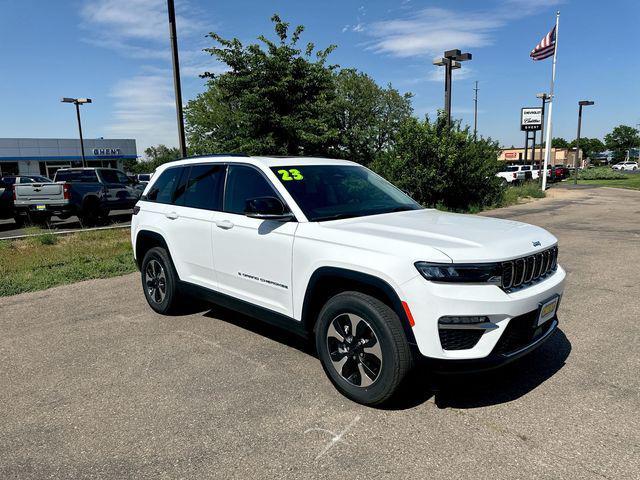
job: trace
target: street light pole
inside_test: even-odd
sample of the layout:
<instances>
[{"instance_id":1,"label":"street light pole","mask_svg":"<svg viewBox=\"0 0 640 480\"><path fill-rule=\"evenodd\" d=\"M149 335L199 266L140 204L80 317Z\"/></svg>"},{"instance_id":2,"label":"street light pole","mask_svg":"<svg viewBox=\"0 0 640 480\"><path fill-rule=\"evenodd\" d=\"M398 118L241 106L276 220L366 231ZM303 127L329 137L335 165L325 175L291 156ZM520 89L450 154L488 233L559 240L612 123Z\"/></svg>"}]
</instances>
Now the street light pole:
<instances>
[{"instance_id":1,"label":"street light pole","mask_svg":"<svg viewBox=\"0 0 640 480\"><path fill-rule=\"evenodd\" d=\"M452 75L452 70L461 68L461 63L459 62L470 60L472 59L472 54L468 53L462 54L458 48L453 50L445 51L443 57L434 58L433 65L445 67L445 96L444 107L447 126L448 128L451 123L451 105Z\"/></svg>"},{"instance_id":2,"label":"street light pole","mask_svg":"<svg viewBox=\"0 0 640 480\"><path fill-rule=\"evenodd\" d=\"M594 105L594 101L579 101L578 122L577 131L576 146L576 150L574 162L574 185L577 185L578 175L578 164L580 148L579 146L581 130L582 112L583 106L587 106Z\"/></svg>"},{"instance_id":3,"label":"street light pole","mask_svg":"<svg viewBox=\"0 0 640 480\"><path fill-rule=\"evenodd\" d=\"M82 167L86 167L85 151L84 149L83 136L81 123L80 108L80 104L92 103L92 100L89 98L75 98L63 97L61 100L62 103L73 103L76 109L78 126L81 151Z\"/></svg>"},{"instance_id":4,"label":"street light pole","mask_svg":"<svg viewBox=\"0 0 640 480\"><path fill-rule=\"evenodd\" d=\"M176 22L174 0L167 0L168 16L173 68L174 84L176 109L178 132L179 146L182 157L187 157L187 152L185 138L182 101L181 84L179 68L179 62L177 38L176 27Z\"/></svg>"},{"instance_id":5,"label":"street light pole","mask_svg":"<svg viewBox=\"0 0 640 480\"><path fill-rule=\"evenodd\" d=\"M474 140L475 142L477 138L477 134L478 112L478 81L475 81L475 85L474 92L475 92L474 99ZM534 146L535 148L535 143Z\"/></svg>"}]
</instances>

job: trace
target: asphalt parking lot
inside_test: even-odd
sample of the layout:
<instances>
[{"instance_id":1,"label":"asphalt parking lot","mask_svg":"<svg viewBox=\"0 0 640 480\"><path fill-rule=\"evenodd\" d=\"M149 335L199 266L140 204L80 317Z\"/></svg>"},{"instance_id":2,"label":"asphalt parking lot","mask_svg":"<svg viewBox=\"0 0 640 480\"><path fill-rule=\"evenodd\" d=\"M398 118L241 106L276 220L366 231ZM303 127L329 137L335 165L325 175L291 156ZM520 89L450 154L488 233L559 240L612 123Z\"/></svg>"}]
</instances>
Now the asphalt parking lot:
<instances>
[{"instance_id":1,"label":"asphalt parking lot","mask_svg":"<svg viewBox=\"0 0 640 480\"><path fill-rule=\"evenodd\" d=\"M560 262L569 274L560 312L561 330L536 352L506 368L482 374L445 377L419 371L401 401L385 410L362 407L343 398L324 376L320 364L303 342L248 318L216 308L175 317L156 316L146 305L137 275L93 281L0 299L0 478L241 478L460 478L637 479L640 468L640 275L640 192L603 188L567 190L552 198L488 213L548 227L560 240Z\"/></svg>"},{"instance_id":2,"label":"asphalt parking lot","mask_svg":"<svg viewBox=\"0 0 640 480\"><path fill-rule=\"evenodd\" d=\"M48 228L55 231L69 231L83 228L77 216L72 216L67 219L62 220L54 216L48 226L41 228ZM0 222L0 239L24 235L30 232L24 228L18 228L13 219L2 219ZM108 218L100 226L122 226L130 224L132 214L131 210L117 210L110 213Z\"/></svg>"}]
</instances>

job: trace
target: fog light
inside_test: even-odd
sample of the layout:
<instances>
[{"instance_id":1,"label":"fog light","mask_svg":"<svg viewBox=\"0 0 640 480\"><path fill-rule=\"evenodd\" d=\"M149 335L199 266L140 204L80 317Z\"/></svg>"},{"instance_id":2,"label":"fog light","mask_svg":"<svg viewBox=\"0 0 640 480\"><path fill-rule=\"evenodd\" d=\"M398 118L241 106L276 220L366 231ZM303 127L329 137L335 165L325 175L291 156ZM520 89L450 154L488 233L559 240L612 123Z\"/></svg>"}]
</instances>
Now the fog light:
<instances>
[{"instance_id":1,"label":"fog light","mask_svg":"<svg viewBox=\"0 0 640 480\"><path fill-rule=\"evenodd\" d=\"M444 316L439 319L439 323L443 325L450 325L471 324L475 324L489 322L488 317L484 316Z\"/></svg>"}]
</instances>

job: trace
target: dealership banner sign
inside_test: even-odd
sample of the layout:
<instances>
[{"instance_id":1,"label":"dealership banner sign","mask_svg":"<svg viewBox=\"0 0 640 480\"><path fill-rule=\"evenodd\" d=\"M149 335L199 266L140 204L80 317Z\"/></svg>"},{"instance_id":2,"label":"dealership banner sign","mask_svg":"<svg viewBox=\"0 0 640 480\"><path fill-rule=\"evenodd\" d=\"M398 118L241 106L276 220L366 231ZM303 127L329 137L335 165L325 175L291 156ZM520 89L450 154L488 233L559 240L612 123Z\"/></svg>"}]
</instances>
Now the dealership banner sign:
<instances>
[{"instance_id":1,"label":"dealership banner sign","mask_svg":"<svg viewBox=\"0 0 640 480\"><path fill-rule=\"evenodd\" d=\"M532 131L541 130L542 124L542 107L526 107L521 109L521 130L526 131Z\"/></svg>"}]
</instances>

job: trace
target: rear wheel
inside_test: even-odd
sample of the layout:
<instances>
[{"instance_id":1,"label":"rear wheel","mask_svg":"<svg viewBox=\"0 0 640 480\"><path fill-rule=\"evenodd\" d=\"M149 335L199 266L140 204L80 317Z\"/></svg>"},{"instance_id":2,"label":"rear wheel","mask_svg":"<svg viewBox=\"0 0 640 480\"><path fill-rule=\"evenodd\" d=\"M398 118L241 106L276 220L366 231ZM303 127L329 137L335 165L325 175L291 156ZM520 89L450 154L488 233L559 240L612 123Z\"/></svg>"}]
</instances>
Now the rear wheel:
<instances>
[{"instance_id":1,"label":"rear wheel","mask_svg":"<svg viewBox=\"0 0 640 480\"><path fill-rule=\"evenodd\" d=\"M86 200L83 204L82 209L79 215L79 218L83 226L95 226L98 222L100 218L101 214L100 206L98 201L90 198Z\"/></svg>"},{"instance_id":2,"label":"rear wheel","mask_svg":"<svg viewBox=\"0 0 640 480\"><path fill-rule=\"evenodd\" d=\"M379 405L391 399L414 362L399 317L391 308L376 298L357 292L345 292L332 297L321 310L316 327L316 347L325 372L339 391L356 402L368 405Z\"/></svg>"},{"instance_id":3,"label":"rear wheel","mask_svg":"<svg viewBox=\"0 0 640 480\"><path fill-rule=\"evenodd\" d=\"M172 263L166 250L161 247L154 247L147 251L143 259L141 267L141 277L144 293L147 301L152 309L159 313L164 314L170 313L176 309L178 305L177 276Z\"/></svg>"}]
</instances>

